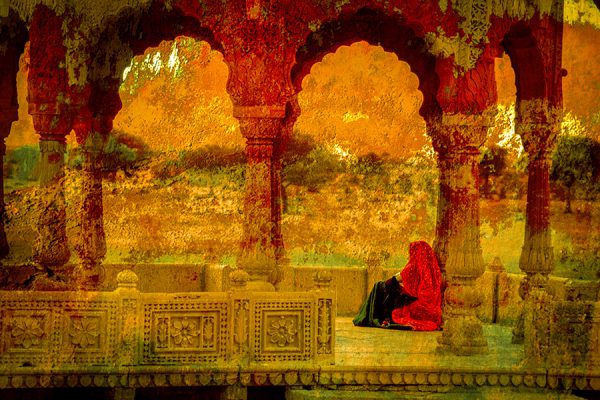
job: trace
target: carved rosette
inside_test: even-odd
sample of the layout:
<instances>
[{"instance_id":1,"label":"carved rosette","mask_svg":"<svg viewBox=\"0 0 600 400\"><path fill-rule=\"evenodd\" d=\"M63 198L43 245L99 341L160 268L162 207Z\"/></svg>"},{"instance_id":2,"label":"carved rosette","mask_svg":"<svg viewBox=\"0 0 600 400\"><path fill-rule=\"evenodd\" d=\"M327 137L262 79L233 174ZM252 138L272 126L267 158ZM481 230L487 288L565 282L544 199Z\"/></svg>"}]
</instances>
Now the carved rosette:
<instances>
[{"instance_id":1,"label":"carved rosette","mask_svg":"<svg viewBox=\"0 0 600 400\"><path fill-rule=\"evenodd\" d=\"M308 361L314 353L312 349L311 340L312 325L317 322L311 319L311 302L291 301L287 302L279 301L259 301L254 306L254 318L256 322L252 347L254 350L253 359L260 362L287 361Z\"/></svg>"},{"instance_id":2,"label":"carved rosette","mask_svg":"<svg viewBox=\"0 0 600 400\"><path fill-rule=\"evenodd\" d=\"M42 341L46 335L44 331L44 320L42 316L23 316L12 318L8 324L10 328L10 335L13 346L28 350L42 347Z\"/></svg>"},{"instance_id":3,"label":"carved rosette","mask_svg":"<svg viewBox=\"0 0 600 400\"><path fill-rule=\"evenodd\" d=\"M77 349L85 350L92 349L99 349L100 345L100 337L101 321L99 317L77 317L71 317L70 329L68 333L70 339L70 343Z\"/></svg>"},{"instance_id":4,"label":"carved rosette","mask_svg":"<svg viewBox=\"0 0 600 400\"><path fill-rule=\"evenodd\" d=\"M207 301L199 302L194 301L188 302L175 301L170 303L166 307L158 302L144 304L144 338L143 363L171 363L175 362L184 363L210 362L223 361L229 357L228 348L232 328L228 323L228 304L221 299L212 303Z\"/></svg>"}]
</instances>

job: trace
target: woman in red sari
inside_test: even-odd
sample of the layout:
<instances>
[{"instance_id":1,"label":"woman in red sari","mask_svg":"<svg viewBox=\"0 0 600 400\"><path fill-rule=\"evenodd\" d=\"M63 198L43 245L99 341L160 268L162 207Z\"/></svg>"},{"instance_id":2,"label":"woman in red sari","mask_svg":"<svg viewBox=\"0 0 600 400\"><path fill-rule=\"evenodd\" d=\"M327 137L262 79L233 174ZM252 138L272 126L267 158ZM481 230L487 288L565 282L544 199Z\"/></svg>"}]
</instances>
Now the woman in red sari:
<instances>
[{"instance_id":1,"label":"woman in red sari","mask_svg":"<svg viewBox=\"0 0 600 400\"><path fill-rule=\"evenodd\" d=\"M410 243L409 256L409 261L400 274L404 291L411 296L416 297L415 301L392 310L392 321L396 324L410 326L413 330L426 331L438 330L442 322L442 275L435 255L429 244L423 241L419 241Z\"/></svg>"}]
</instances>

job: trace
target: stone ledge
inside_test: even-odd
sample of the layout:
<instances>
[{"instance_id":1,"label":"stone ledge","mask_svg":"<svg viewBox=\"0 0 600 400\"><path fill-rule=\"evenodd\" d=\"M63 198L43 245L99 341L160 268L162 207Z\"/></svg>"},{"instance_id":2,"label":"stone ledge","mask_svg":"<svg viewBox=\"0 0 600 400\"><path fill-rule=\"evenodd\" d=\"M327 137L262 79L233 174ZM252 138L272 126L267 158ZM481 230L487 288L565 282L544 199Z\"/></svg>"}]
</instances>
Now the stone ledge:
<instances>
[{"instance_id":1,"label":"stone ledge","mask_svg":"<svg viewBox=\"0 0 600 400\"><path fill-rule=\"evenodd\" d=\"M468 388L496 388L538 390L565 390L600 391L600 373L554 373L550 375L546 370L533 373L506 370L502 371L435 371L435 369L406 371L399 369L392 371L383 371L367 367L361 371L326 368L303 369L273 368L266 370L254 370L209 366L201 367L191 367L151 368L134 368L115 371L99 368L95 370L61 371L0 371L0 389L84 387L113 388L178 387L225 386L238 384L244 386L313 386L319 389L337 389L350 390L367 387L368 391L409 391L413 390L434 392Z\"/></svg>"}]
</instances>

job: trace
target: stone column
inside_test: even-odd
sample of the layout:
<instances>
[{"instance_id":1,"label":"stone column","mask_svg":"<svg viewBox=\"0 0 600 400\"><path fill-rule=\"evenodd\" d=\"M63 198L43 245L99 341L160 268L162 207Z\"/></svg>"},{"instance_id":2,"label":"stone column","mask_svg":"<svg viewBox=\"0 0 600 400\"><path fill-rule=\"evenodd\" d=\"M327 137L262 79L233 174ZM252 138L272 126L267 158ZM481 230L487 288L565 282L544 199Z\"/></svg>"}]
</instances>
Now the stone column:
<instances>
[{"instance_id":1,"label":"stone column","mask_svg":"<svg viewBox=\"0 0 600 400\"><path fill-rule=\"evenodd\" d=\"M446 289L444 293L443 326L443 333L439 340L442 349L461 355L479 354L487 352L487 342L483 334L481 321L476 317L476 308L481 302L481 296L476 285L476 279L484 273L484 267L479 236L479 148L485 137L488 125L482 116L444 115L439 123L430 126L435 148L438 155L438 164L440 171L440 192L435 244L436 251L445 270Z\"/></svg>"},{"instance_id":2,"label":"stone column","mask_svg":"<svg viewBox=\"0 0 600 400\"><path fill-rule=\"evenodd\" d=\"M283 271L280 262L283 251L280 232L281 210L281 186L279 154L277 148L285 111L284 106L257 106L243 107L239 106L234 108L234 115L240 122L240 129L247 141L246 149L247 161L245 198L244 203L244 237L241 245L242 251L238 261L238 266L248 272L250 279L248 286L250 290L272 290L283 279Z\"/></svg>"},{"instance_id":3,"label":"stone column","mask_svg":"<svg viewBox=\"0 0 600 400\"><path fill-rule=\"evenodd\" d=\"M554 257L551 236L549 204L550 206L550 187L549 183L550 153L559 129L559 124L552 122L555 118L548 118L546 113L541 113L536 110L542 102L534 102L537 106L530 102L519 102L515 125L516 130L522 138L525 150L529 156L526 215L524 242L519 262L519 267L526 275L520 286L519 293L523 300L527 299L529 293L533 288L544 289L554 268ZM524 329L522 314L518 319L513 332L513 343L523 343ZM529 119L537 119L543 122L524 122Z\"/></svg>"},{"instance_id":4,"label":"stone column","mask_svg":"<svg viewBox=\"0 0 600 400\"><path fill-rule=\"evenodd\" d=\"M70 255L66 232L66 208L64 190L64 156L66 149L66 138L71 128L71 120L69 114L48 113L49 105L30 103L29 107L36 133L40 136L40 148L41 154L39 166L39 205L38 235L34 247L34 259L51 277L58 272L63 265L68 262Z\"/></svg>"},{"instance_id":5,"label":"stone column","mask_svg":"<svg viewBox=\"0 0 600 400\"><path fill-rule=\"evenodd\" d=\"M4 195L3 168L4 157L6 152L6 147L4 142L10 133L12 122L17 119L16 110L0 110L0 259L5 258L9 253L9 247L5 231L4 224L6 210L5 209Z\"/></svg>"},{"instance_id":6,"label":"stone column","mask_svg":"<svg viewBox=\"0 0 600 400\"><path fill-rule=\"evenodd\" d=\"M111 127L112 123L104 123L98 124L98 118L94 121L88 116L82 112L75 121L74 126L79 146L81 146L83 157L83 163L81 173L81 205L78 214L80 229L80 234L75 248L82 262L74 269L74 278L80 287L86 289L96 289L102 281L104 276L104 269L101 264L102 260L106 253L106 245L103 221L102 164L104 147L108 132L103 128L107 125Z\"/></svg>"}]
</instances>

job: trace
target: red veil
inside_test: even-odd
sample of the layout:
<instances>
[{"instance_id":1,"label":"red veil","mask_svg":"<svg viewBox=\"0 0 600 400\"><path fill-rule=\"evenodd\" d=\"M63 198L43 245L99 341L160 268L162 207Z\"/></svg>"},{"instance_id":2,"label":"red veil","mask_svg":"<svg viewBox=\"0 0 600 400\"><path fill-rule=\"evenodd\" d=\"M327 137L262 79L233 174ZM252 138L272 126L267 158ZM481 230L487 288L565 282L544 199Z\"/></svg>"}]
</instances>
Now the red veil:
<instances>
[{"instance_id":1,"label":"red veil","mask_svg":"<svg viewBox=\"0 0 600 400\"><path fill-rule=\"evenodd\" d=\"M441 308L442 302L441 289L442 275L435 255L429 244L423 241L419 241L410 243L409 256L409 261L401 273L404 290L410 295L417 298L416 301L392 311L392 319L394 323L411 326L414 330L429 331L439 329L442 321L442 312Z\"/></svg>"}]
</instances>

